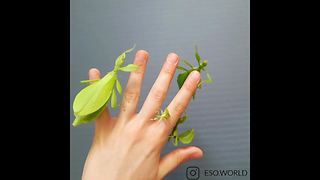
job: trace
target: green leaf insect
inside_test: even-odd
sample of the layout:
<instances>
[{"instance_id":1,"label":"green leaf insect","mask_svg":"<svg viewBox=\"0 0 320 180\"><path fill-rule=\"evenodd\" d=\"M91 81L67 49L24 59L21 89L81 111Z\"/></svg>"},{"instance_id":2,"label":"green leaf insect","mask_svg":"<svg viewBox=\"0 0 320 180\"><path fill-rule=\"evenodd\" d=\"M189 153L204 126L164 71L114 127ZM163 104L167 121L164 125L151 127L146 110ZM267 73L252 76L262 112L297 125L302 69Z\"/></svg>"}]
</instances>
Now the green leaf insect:
<instances>
[{"instance_id":1,"label":"green leaf insect","mask_svg":"<svg viewBox=\"0 0 320 180\"><path fill-rule=\"evenodd\" d=\"M185 112L184 115L178 119L178 121L176 125L173 129L173 130L169 136L168 140L169 142L172 138L172 142L174 146L178 146L179 137L178 132L178 127L181 123L182 124L187 121L188 117Z\"/></svg>"},{"instance_id":2,"label":"green leaf insect","mask_svg":"<svg viewBox=\"0 0 320 180\"><path fill-rule=\"evenodd\" d=\"M195 48L195 57L198 65L197 67L192 65L191 63L186 60L182 60L182 61L186 66L187 67L177 66L177 70L178 69L184 72L178 74L177 81L179 89L182 87L185 81L190 73L195 70L200 72L201 73L202 71L205 72L207 79L201 81L198 86L198 89L201 89L203 84L209 84L213 82L213 80L211 76L207 70L205 68L208 64L208 60L202 60L201 56L199 55L197 45ZM178 119L178 121L176 125L169 136L168 141L172 140L172 142L174 146L178 146L179 142L183 144L188 144L192 142L194 138L195 134L195 133L194 129L191 129L184 132L180 134L178 134L178 127L182 124L187 121L188 117L185 112L184 115ZM196 91L193 97L193 101L195 98Z\"/></svg>"},{"instance_id":3,"label":"green leaf insect","mask_svg":"<svg viewBox=\"0 0 320 180\"><path fill-rule=\"evenodd\" d=\"M168 120L166 119L170 118L170 114L168 109L167 108L163 111L164 110L160 110L159 113L158 111L154 119L155 120Z\"/></svg>"},{"instance_id":4,"label":"green leaf insect","mask_svg":"<svg viewBox=\"0 0 320 180\"><path fill-rule=\"evenodd\" d=\"M172 140L172 142L174 146L178 146L180 141L183 144L189 144L193 141L195 134L195 133L194 129L191 129L184 132L180 134L177 132L179 132L177 126L176 126L169 137L168 141Z\"/></svg>"},{"instance_id":5,"label":"green leaf insect","mask_svg":"<svg viewBox=\"0 0 320 180\"><path fill-rule=\"evenodd\" d=\"M192 65L191 63L186 60L182 60L183 63L191 69L188 69L181 66L178 66L177 69L178 69L185 72L180 73L177 78L177 83L180 90L182 86L190 73L195 70L199 71L201 74L201 71L204 71L207 77L207 79L205 80L201 80L201 81L198 86L199 89L201 89L203 83L208 84L209 84L213 82L213 80L211 76L207 70L204 68L207 66L208 62L207 60L202 60L201 56L199 55L197 45L195 48L195 55L197 62L198 66L197 67ZM193 99L195 98L195 94L194 93Z\"/></svg>"},{"instance_id":6,"label":"green leaf insect","mask_svg":"<svg viewBox=\"0 0 320 180\"><path fill-rule=\"evenodd\" d=\"M127 53L132 52L135 46L133 48L129 49L124 52L117 58L115 62L114 69L105 75L102 79L96 80L87 80L81 81L81 84L90 84L80 91L76 96L73 103L73 108L74 114L76 118L73 123L73 126L78 126L78 125L90 122L96 119L101 114L108 103L111 96L111 107L116 109L117 105L117 96L116 89L120 95L122 92L122 88L120 83L118 79L118 72L120 71L129 72L134 71L138 69L138 65L131 64L124 66L124 62Z\"/></svg>"},{"instance_id":7,"label":"green leaf insect","mask_svg":"<svg viewBox=\"0 0 320 180\"><path fill-rule=\"evenodd\" d=\"M94 113L91 114L87 116L79 117L81 116L76 116L76 118L73 123L73 126L78 126L78 125L87 123L93 120L94 119L98 118L101 113L102 113L105 108L106 104L105 106L102 106L99 110Z\"/></svg>"}]
</instances>

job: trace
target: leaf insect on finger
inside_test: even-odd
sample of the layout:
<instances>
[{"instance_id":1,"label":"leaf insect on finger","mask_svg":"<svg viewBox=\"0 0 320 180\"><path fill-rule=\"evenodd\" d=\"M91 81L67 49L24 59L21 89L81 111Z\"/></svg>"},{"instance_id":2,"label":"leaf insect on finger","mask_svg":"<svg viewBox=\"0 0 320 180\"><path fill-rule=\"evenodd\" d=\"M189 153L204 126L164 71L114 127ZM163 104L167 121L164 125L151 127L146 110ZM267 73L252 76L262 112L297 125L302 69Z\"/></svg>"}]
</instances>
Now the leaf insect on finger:
<instances>
[{"instance_id":1,"label":"leaf insect on finger","mask_svg":"<svg viewBox=\"0 0 320 180\"><path fill-rule=\"evenodd\" d=\"M85 80L81 81L81 84L89 84L79 92L76 96L73 103L73 110L76 117L74 121L73 126L78 126L78 125L90 122L96 119L101 114L103 110L107 105L111 97L111 107L115 109L118 105L117 100L117 91L121 96L122 92L122 88L119 80L118 79L118 71L130 72L135 71L140 67L134 64L128 64L127 66L123 66L126 58L126 54L132 51L135 47L135 44L133 47L127 50L122 53L118 57L115 62L114 69L106 74L102 79L92 80Z\"/></svg>"},{"instance_id":2,"label":"leaf insect on finger","mask_svg":"<svg viewBox=\"0 0 320 180\"><path fill-rule=\"evenodd\" d=\"M177 77L177 82L179 89L181 89L185 81L190 73L195 70L201 73L203 71L205 74L207 78L205 80L201 80L199 84L198 85L198 89L201 89L203 84L209 84L213 82L213 80L211 76L207 70L205 68L208 64L208 60L202 60L201 56L199 54L197 46L195 46L195 57L197 62L197 66L192 65L188 60L182 60L182 62L188 67L177 66L177 70L178 69L182 71ZM169 136L168 141L172 140L172 142L174 146L178 146L178 142L180 142L184 144L188 144L192 142L194 138L195 134L195 130L193 129L186 130L186 131L180 134L179 135L178 126L179 126L185 122L188 118L188 117L185 111L182 117L179 118L177 123ZM193 96L193 100L195 100L196 91Z\"/></svg>"},{"instance_id":3,"label":"leaf insect on finger","mask_svg":"<svg viewBox=\"0 0 320 180\"><path fill-rule=\"evenodd\" d=\"M167 107L164 111L160 109L155 116L156 117L152 120L168 120L166 119L170 118L170 114L168 109Z\"/></svg>"},{"instance_id":4,"label":"leaf insect on finger","mask_svg":"<svg viewBox=\"0 0 320 180\"><path fill-rule=\"evenodd\" d=\"M178 74L177 81L179 89L181 89L182 86L190 73L195 70L201 73L203 70L208 78L204 80L201 80L198 86L199 90L200 89L202 88L202 84L209 84L213 82L213 80L211 76L207 70L205 70L205 68L208 64L208 61L206 60L202 60L201 56L199 55L197 46L195 46L195 55L198 66L195 66L191 64L188 60L183 60L182 62L190 68L190 69L180 66L177 66L177 70L178 69L184 72ZM193 99L195 99L195 93L193 96Z\"/></svg>"}]
</instances>

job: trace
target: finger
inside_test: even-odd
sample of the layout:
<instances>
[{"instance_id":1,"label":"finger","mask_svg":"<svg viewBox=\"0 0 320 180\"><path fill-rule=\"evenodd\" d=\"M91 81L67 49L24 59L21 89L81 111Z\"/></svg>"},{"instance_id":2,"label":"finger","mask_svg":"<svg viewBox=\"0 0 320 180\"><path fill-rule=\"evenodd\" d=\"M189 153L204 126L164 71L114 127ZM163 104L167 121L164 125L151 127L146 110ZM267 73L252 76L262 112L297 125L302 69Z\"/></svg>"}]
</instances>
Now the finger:
<instances>
[{"instance_id":1,"label":"finger","mask_svg":"<svg viewBox=\"0 0 320 180\"><path fill-rule=\"evenodd\" d=\"M130 73L130 76L126 87L121 105L119 117L121 119L128 119L137 112L136 111L142 86L142 84L144 77L146 67L149 55L147 51L141 50L140 50L136 53L135 57L134 64L138 65L139 69Z\"/></svg>"},{"instance_id":2,"label":"finger","mask_svg":"<svg viewBox=\"0 0 320 180\"><path fill-rule=\"evenodd\" d=\"M95 68L91 68L89 71L89 79L91 80L100 79L100 71L99 70Z\"/></svg>"},{"instance_id":3,"label":"finger","mask_svg":"<svg viewBox=\"0 0 320 180\"><path fill-rule=\"evenodd\" d=\"M111 120L111 116L109 111L107 106L104 111L103 111L99 117L99 118L96 119L96 131L98 131L102 128L106 126L107 126L108 122L109 121ZM89 79L91 80L100 79L100 72L99 70L95 68L91 68L89 71Z\"/></svg>"},{"instance_id":4,"label":"finger","mask_svg":"<svg viewBox=\"0 0 320 180\"><path fill-rule=\"evenodd\" d=\"M174 98L169 105L168 108L170 114L170 118L166 121L162 121L169 124L168 133L170 133L172 129L173 129L181 115L186 109L192 97L195 92L200 81L200 73L197 71L192 71L187 78L182 87Z\"/></svg>"},{"instance_id":5,"label":"finger","mask_svg":"<svg viewBox=\"0 0 320 180\"><path fill-rule=\"evenodd\" d=\"M179 61L179 56L173 53L170 53L167 57L166 61L163 66L161 71L156 81L150 91L143 105L139 114L140 116L141 114L142 119L146 119L148 120L154 117L155 115L159 110L163 102L169 88L170 84L171 81L174 75L176 67Z\"/></svg>"},{"instance_id":6,"label":"finger","mask_svg":"<svg viewBox=\"0 0 320 180\"><path fill-rule=\"evenodd\" d=\"M163 157L160 162L158 173L158 179L163 179L165 176L176 168L183 163L190 160L202 158L203 156L203 152L200 148L192 146L190 146L188 147L180 148L173 151Z\"/></svg>"}]
</instances>

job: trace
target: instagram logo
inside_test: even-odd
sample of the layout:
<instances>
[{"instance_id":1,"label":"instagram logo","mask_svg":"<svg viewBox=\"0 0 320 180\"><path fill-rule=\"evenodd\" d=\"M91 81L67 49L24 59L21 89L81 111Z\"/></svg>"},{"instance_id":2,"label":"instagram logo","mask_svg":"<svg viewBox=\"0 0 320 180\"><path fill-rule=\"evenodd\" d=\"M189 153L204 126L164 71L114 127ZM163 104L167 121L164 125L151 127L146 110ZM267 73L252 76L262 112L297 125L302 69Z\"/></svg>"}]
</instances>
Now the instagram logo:
<instances>
[{"instance_id":1,"label":"instagram logo","mask_svg":"<svg viewBox=\"0 0 320 180\"><path fill-rule=\"evenodd\" d=\"M186 178L189 180L198 180L200 177L200 171L199 167L193 166L191 166L187 168L186 171Z\"/></svg>"}]
</instances>

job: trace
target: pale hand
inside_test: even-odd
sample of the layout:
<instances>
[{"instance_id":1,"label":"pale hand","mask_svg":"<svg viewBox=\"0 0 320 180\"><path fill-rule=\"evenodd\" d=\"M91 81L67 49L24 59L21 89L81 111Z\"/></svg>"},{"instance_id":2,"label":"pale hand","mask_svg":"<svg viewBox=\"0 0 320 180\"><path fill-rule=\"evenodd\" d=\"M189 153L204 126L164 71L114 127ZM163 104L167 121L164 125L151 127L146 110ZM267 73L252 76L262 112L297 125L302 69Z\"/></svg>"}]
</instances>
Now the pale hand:
<instances>
[{"instance_id":1,"label":"pale hand","mask_svg":"<svg viewBox=\"0 0 320 180\"><path fill-rule=\"evenodd\" d=\"M131 72L123 97L118 117L112 117L107 108L95 122L95 133L92 145L87 157L82 176L82 180L154 180L163 179L167 174L186 161L203 157L203 151L197 147L191 146L177 149L161 158L160 154L168 140L168 136L171 132L181 115L186 109L195 91L200 80L200 75L198 71L193 71L188 77L183 86L168 106L170 114L170 118L166 120L153 120L155 115L159 110L165 98L180 58L174 53L169 54L156 81L150 91L140 111L136 112L145 71L148 60L148 52L141 50L136 53L134 64L139 65L139 70ZM100 79L100 74L99 70L93 68L89 72L89 79Z\"/></svg>"}]
</instances>

